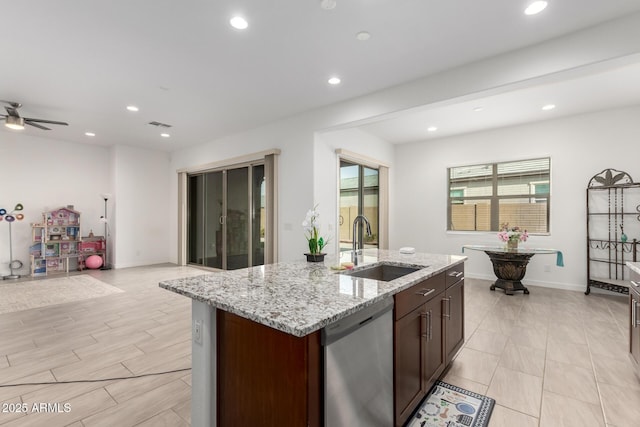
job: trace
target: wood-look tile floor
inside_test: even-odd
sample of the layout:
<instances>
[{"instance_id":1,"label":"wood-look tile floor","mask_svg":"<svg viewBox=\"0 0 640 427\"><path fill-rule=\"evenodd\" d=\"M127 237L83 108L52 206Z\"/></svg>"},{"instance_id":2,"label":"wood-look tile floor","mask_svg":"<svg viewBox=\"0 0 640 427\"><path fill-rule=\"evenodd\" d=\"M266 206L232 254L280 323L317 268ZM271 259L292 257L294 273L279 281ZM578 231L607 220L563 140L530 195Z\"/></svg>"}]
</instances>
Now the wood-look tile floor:
<instances>
[{"instance_id":1,"label":"wood-look tile floor","mask_svg":"<svg viewBox=\"0 0 640 427\"><path fill-rule=\"evenodd\" d=\"M87 272L98 279L126 291L113 295L0 315L0 384L15 384L130 377L136 375L185 369L191 368L191 300L158 287L158 281L206 273L202 270L166 264L147 267ZM14 387L0 387L0 423L1 427L56 426L86 427L91 426L190 426L191 372L187 370L168 374L133 379L49 385L25 385ZM17 411L16 404L27 409L27 413ZM40 407L43 402L59 406Z\"/></svg>"},{"instance_id":2,"label":"wood-look tile floor","mask_svg":"<svg viewBox=\"0 0 640 427\"><path fill-rule=\"evenodd\" d=\"M531 294L509 296L488 289L491 282L467 279L465 284L466 342L443 380L495 398L497 402L489 427L552 426L598 426L615 427L636 426L640 417L640 381L633 373L627 354L627 301L625 297L530 287ZM160 265L147 267L88 272L98 279L122 289L124 293L88 300L0 315L0 384L63 381L124 377L148 373L189 368L191 361L190 328L191 300L159 288L157 281L204 273L194 268ZM107 426L190 426L191 375L189 371L133 379L49 385L26 385L0 389L1 409L26 403L29 413L0 412L0 426L5 427L25 426L70 427ZM60 413L32 412L34 403L60 403Z\"/></svg>"}]
</instances>

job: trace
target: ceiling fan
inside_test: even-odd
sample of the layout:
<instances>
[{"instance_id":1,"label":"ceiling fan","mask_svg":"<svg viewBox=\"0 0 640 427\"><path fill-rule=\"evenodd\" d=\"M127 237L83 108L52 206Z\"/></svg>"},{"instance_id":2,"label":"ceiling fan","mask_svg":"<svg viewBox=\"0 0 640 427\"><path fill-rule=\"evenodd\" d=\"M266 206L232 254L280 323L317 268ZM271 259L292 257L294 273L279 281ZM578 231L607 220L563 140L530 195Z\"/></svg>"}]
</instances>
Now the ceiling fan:
<instances>
[{"instance_id":1,"label":"ceiling fan","mask_svg":"<svg viewBox=\"0 0 640 427\"><path fill-rule=\"evenodd\" d=\"M0 121L5 119L5 126L11 129L18 130L24 129L25 124L44 130L52 130L49 128L41 125L37 123L63 125L67 127L68 123L64 122L22 117L18 114L18 109L23 105L19 103L8 101L0 101L10 105L4 107L8 114L0 114Z\"/></svg>"}]
</instances>

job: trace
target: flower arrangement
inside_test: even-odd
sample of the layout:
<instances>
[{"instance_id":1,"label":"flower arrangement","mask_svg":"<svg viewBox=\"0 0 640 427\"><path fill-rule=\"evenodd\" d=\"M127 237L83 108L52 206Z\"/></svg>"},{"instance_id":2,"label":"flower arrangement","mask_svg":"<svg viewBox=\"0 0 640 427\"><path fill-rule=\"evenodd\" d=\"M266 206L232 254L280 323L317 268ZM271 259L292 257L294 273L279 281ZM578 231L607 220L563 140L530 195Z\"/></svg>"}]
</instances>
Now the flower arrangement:
<instances>
[{"instance_id":1,"label":"flower arrangement","mask_svg":"<svg viewBox=\"0 0 640 427\"><path fill-rule=\"evenodd\" d=\"M527 230L522 230L519 226L509 227L509 223L505 223L501 225L501 230L498 234L498 238L502 241L509 244L510 243L516 245L520 241L526 241L529 236Z\"/></svg>"},{"instance_id":2,"label":"flower arrangement","mask_svg":"<svg viewBox=\"0 0 640 427\"><path fill-rule=\"evenodd\" d=\"M302 225L305 229L305 236L307 239L310 254L320 254L323 248L328 244L328 239L321 238L319 231L320 227L319 218L319 213L316 205L313 209L308 211Z\"/></svg>"}]
</instances>

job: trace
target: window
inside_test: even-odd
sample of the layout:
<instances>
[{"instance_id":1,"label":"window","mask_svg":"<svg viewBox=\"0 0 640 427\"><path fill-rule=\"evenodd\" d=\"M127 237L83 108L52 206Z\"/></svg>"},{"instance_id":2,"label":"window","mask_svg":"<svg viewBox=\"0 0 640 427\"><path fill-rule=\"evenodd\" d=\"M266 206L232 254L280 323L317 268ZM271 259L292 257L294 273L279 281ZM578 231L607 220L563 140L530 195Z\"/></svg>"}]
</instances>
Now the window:
<instances>
[{"instance_id":1,"label":"window","mask_svg":"<svg viewBox=\"0 0 640 427\"><path fill-rule=\"evenodd\" d=\"M531 233L549 233L550 183L550 158L542 158L528 160L485 164L448 168L448 231L498 231L501 224L507 223L511 226L518 226L527 230Z\"/></svg>"}]
</instances>

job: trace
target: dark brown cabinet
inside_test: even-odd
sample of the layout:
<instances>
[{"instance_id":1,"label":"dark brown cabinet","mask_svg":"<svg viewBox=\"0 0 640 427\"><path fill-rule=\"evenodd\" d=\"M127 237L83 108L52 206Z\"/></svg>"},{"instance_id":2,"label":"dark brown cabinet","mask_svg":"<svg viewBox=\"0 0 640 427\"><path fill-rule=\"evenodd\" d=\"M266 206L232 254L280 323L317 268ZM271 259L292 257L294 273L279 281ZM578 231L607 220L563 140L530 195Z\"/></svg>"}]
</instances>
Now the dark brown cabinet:
<instances>
[{"instance_id":1,"label":"dark brown cabinet","mask_svg":"<svg viewBox=\"0 0 640 427\"><path fill-rule=\"evenodd\" d=\"M629 294L630 308L629 312L630 320L629 326L630 334L630 357L636 369L636 373L640 378L640 313L637 312L640 310L640 274L632 271L631 276L631 281L629 289Z\"/></svg>"},{"instance_id":2,"label":"dark brown cabinet","mask_svg":"<svg viewBox=\"0 0 640 427\"><path fill-rule=\"evenodd\" d=\"M419 307L397 321L394 326L394 394L396 417L396 425L402 425L411 413L414 407L419 403L426 392L426 385L424 381L425 371L425 342L422 336L424 307Z\"/></svg>"},{"instance_id":3,"label":"dark brown cabinet","mask_svg":"<svg viewBox=\"0 0 640 427\"><path fill-rule=\"evenodd\" d=\"M464 278L460 274L460 279L452 285L446 289L443 304L443 322L445 345L445 363L448 365L462 345L464 341ZM455 273L463 272L461 265L456 272ZM452 274L453 272L447 273Z\"/></svg>"},{"instance_id":4,"label":"dark brown cabinet","mask_svg":"<svg viewBox=\"0 0 640 427\"><path fill-rule=\"evenodd\" d=\"M424 377L426 384L426 393L431 387L444 370L445 364L444 352L442 351L443 333L443 323L442 300L439 298L435 298L424 305L424 316L425 320L423 337L425 342L425 373Z\"/></svg>"},{"instance_id":5,"label":"dark brown cabinet","mask_svg":"<svg viewBox=\"0 0 640 427\"><path fill-rule=\"evenodd\" d=\"M225 311L217 310L217 387L219 391L217 398L217 425L222 427L231 426L296 427L302 426L322 427L322 391L320 331L303 337L297 337L268 327Z\"/></svg>"},{"instance_id":6,"label":"dark brown cabinet","mask_svg":"<svg viewBox=\"0 0 640 427\"><path fill-rule=\"evenodd\" d=\"M445 272L427 279L396 295L394 334L394 368L395 422L396 426L402 426L425 396L433 384L442 374L449 363L464 341L464 264L459 264Z\"/></svg>"},{"instance_id":7,"label":"dark brown cabinet","mask_svg":"<svg viewBox=\"0 0 640 427\"><path fill-rule=\"evenodd\" d=\"M397 321L394 326L395 348L395 400L398 417L396 424L401 425L410 415L416 406L426 394L444 368L444 360L442 348L442 329L441 300L442 292Z\"/></svg>"}]
</instances>

